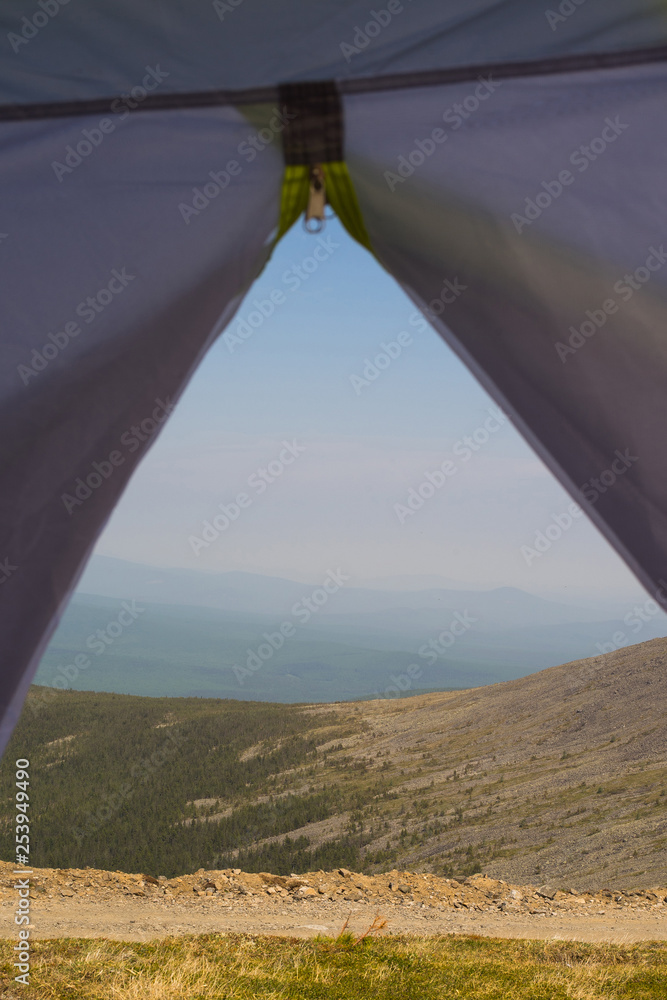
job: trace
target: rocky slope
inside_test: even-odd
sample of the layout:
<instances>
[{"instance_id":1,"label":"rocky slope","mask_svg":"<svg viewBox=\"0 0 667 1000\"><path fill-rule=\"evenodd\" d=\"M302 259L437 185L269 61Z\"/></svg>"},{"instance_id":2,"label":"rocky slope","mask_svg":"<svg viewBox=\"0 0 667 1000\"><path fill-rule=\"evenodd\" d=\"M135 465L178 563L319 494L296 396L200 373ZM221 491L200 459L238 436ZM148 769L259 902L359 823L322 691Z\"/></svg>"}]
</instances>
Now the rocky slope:
<instances>
[{"instance_id":1,"label":"rocky slope","mask_svg":"<svg viewBox=\"0 0 667 1000\"><path fill-rule=\"evenodd\" d=\"M314 728L321 713L334 711L351 733L342 741L323 742L319 731L317 767L297 768L284 776L281 793L302 788L306 776L312 790L333 786L358 790L359 807L291 831L290 837L306 836L313 846L339 838L363 838L360 867L370 873L393 866L438 874L470 874L476 869L515 883L548 882L563 888L572 882L584 890L646 888L664 880L667 859L667 640L661 639L542 671L519 680L466 691L301 709L312 715ZM281 838L266 838L259 847Z\"/></svg>"},{"instance_id":2,"label":"rocky slope","mask_svg":"<svg viewBox=\"0 0 667 1000\"><path fill-rule=\"evenodd\" d=\"M16 757L31 756L32 859L36 864L141 870L154 877L200 868L284 872L345 866L374 876L393 868L461 879L478 871L517 885L548 883L558 888L637 890L664 883L667 869L667 640L662 639L549 669L515 681L467 691L329 705L277 706L182 699L125 699L119 696L63 692L16 737ZM7 857L11 857L14 815L12 799L7 794L0 817ZM157 748L161 763L149 767L151 751Z\"/></svg>"}]
</instances>

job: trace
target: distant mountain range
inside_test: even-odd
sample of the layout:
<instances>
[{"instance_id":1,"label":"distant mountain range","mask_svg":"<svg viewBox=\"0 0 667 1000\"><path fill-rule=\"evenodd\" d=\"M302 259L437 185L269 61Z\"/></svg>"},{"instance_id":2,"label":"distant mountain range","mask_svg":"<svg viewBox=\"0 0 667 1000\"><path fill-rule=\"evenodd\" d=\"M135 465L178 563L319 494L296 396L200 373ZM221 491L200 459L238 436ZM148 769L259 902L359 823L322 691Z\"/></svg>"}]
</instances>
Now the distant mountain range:
<instances>
[{"instance_id":1,"label":"distant mountain range","mask_svg":"<svg viewBox=\"0 0 667 1000\"><path fill-rule=\"evenodd\" d=\"M319 585L317 580L311 585L280 578L240 572L214 573L181 569L160 569L110 557L94 556L79 581L78 593L117 598L133 597L151 602L216 608L224 611L266 615L289 615L293 605ZM499 588L491 590L467 590L442 588L391 590L354 587L348 581L321 609L318 616L362 615L387 613L389 617L379 622L381 629L399 612L434 612L427 627L443 627L443 617L449 611L469 609L470 614L478 617L484 628L507 628L608 620L617 617L608 610L562 604L537 597L515 588ZM425 619L412 621L417 628L423 628Z\"/></svg>"},{"instance_id":2,"label":"distant mountain range","mask_svg":"<svg viewBox=\"0 0 667 1000\"><path fill-rule=\"evenodd\" d=\"M375 590L350 586L347 580L331 594L314 584L236 572L218 574L177 569L160 569L106 557L94 557L83 575L76 594L42 660L35 683L139 695L220 697L288 702L338 701L398 693L471 687L517 678L553 665L667 634L667 616L661 613L637 615L625 608L626 622L601 610L558 604L510 587L474 592L435 588L419 591Z\"/></svg>"}]
</instances>

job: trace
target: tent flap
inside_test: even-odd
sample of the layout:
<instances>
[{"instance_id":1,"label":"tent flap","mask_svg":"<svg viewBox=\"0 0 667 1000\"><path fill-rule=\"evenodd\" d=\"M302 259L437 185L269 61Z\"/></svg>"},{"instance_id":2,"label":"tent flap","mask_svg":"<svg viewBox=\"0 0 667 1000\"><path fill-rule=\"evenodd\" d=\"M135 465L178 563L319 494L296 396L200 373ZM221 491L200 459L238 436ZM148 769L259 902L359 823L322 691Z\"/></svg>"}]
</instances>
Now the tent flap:
<instances>
[{"instance_id":1,"label":"tent flap","mask_svg":"<svg viewBox=\"0 0 667 1000\"><path fill-rule=\"evenodd\" d=\"M4 0L0 13L6 55L0 64L0 176L4 197L0 254L6 292L0 304L0 408L2 415L0 518L0 654L3 664L0 746L6 744L46 643L94 544L138 463L159 432L197 365L231 317L275 244L304 208L310 166L317 142L330 202L350 234L375 255L492 394L649 589L667 607L667 465L664 459L667 288L664 100L667 46L666 0L608 0L549 11L528 0L405 0L373 12L365 2L241 0L99 0L94 7L52 0L31 8L21 0ZM284 112L292 98L307 101L306 155L293 155L303 137Z\"/></svg>"}]
</instances>

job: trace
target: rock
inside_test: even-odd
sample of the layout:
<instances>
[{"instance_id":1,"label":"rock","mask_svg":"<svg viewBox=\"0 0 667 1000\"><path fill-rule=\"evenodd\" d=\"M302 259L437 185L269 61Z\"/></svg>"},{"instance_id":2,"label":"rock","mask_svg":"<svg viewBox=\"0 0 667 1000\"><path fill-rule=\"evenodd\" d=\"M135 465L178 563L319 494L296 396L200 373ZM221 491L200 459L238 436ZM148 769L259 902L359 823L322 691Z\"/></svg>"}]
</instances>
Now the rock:
<instances>
[{"instance_id":1,"label":"rock","mask_svg":"<svg viewBox=\"0 0 667 1000\"><path fill-rule=\"evenodd\" d=\"M558 890L550 886L546 885L537 890L537 895L541 897L546 899L553 900L556 896Z\"/></svg>"},{"instance_id":2,"label":"rock","mask_svg":"<svg viewBox=\"0 0 667 1000\"><path fill-rule=\"evenodd\" d=\"M269 873L260 873L259 877L262 883L272 887L279 892L286 892L288 881L290 881L283 876L273 875Z\"/></svg>"},{"instance_id":3,"label":"rock","mask_svg":"<svg viewBox=\"0 0 667 1000\"><path fill-rule=\"evenodd\" d=\"M581 918L596 914L617 920L639 919L651 914L664 919L667 889L659 886L632 890L601 889L578 896L575 889L555 889L551 884L517 886L479 875L468 879L463 887L458 881L420 873L391 871L376 876L364 875L346 869L287 877L263 873L251 873L214 870L172 878L78 869L56 872L52 868L35 872L33 883L40 899L65 907L74 905L73 900L90 900L93 896L106 905L134 896L134 905L161 905L167 914L176 904L206 913L220 905L221 910L231 902L241 911L260 906L263 898L266 916L278 912L310 912L309 902L317 901L317 920L330 909L347 913L373 904L399 911L413 906L422 919L448 915L448 919L455 919L451 909L466 909L468 916L521 914L537 924L548 916ZM0 883L9 896L13 883L9 863L0 863Z\"/></svg>"},{"instance_id":4,"label":"rock","mask_svg":"<svg viewBox=\"0 0 667 1000\"><path fill-rule=\"evenodd\" d=\"M346 901L355 902L365 897L364 896L363 892L355 888L345 889L343 897Z\"/></svg>"},{"instance_id":5,"label":"rock","mask_svg":"<svg viewBox=\"0 0 667 1000\"><path fill-rule=\"evenodd\" d=\"M308 880L303 878L297 877L291 877L285 881L285 885L288 890L293 891L298 889L302 886L308 886Z\"/></svg>"}]
</instances>

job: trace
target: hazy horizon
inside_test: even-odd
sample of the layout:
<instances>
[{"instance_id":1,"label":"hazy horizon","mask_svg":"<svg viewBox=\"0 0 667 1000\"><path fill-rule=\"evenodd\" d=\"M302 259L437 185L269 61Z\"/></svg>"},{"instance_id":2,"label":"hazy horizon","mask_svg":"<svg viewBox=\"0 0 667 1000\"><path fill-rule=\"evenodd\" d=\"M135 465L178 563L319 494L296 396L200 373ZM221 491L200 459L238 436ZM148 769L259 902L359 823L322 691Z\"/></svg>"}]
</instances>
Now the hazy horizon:
<instances>
[{"instance_id":1,"label":"hazy horizon","mask_svg":"<svg viewBox=\"0 0 667 1000\"><path fill-rule=\"evenodd\" d=\"M469 589L509 586L561 600L637 600L645 591L585 515L571 517L571 499L470 373L429 326L393 280L332 219L322 237L309 236L298 225L283 239L229 326L205 358L156 443L141 464L96 546L97 553L155 566L220 571L236 570L310 583L335 564L356 580L378 582L395 578L438 578ZM553 538L538 552L536 538Z\"/></svg>"},{"instance_id":2,"label":"hazy horizon","mask_svg":"<svg viewBox=\"0 0 667 1000\"><path fill-rule=\"evenodd\" d=\"M631 575L627 590L606 594L592 594L582 587L571 586L553 590L538 588L519 587L506 583L488 584L453 579L431 574L393 574L382 577L351 576L348 585L356 589L393 592L416 593L433 590L444 590L463 593L481 593L504 589L515 590L549 601L572 605L583 604L593 607L617 606L625 602L647 601L648 597L639 583L631 590L634 581ZM93 566L98 558L118 559L124 563L161 572L182 571L199 573L213 578L226 573L244 575L269 580L282 580L306 586L318 585L318 578L312 574L293 572L262 573L246 569L235 569L195 566L178 566L127 559L95 552L76 586L75 593L86 595L95 595L95 589L87 584L87 569Z\"/></svg>"}]
</instances>

